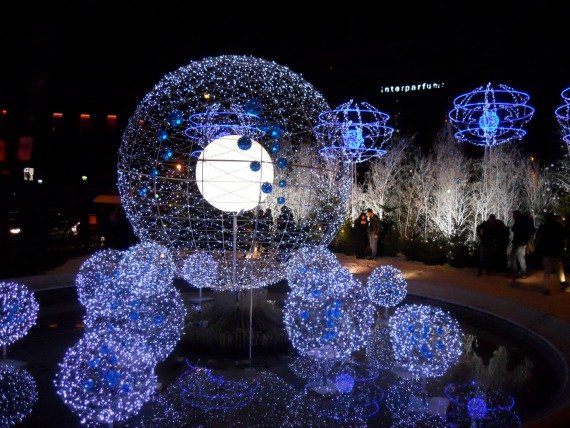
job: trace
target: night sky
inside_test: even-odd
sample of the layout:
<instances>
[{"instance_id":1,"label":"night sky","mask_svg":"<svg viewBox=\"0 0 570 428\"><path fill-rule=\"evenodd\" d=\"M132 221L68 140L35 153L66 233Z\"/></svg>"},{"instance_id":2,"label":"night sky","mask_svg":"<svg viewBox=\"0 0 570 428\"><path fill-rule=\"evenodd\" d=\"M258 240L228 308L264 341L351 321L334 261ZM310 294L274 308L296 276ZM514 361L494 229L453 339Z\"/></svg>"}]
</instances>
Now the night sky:
<instances>
[{"instance_id":1,"label":"night sky","mask_svg":"<svg viewBox=\"0 0 570 428\"><path fill-rule=\"evenodd\" d=\"M562 101L559 92L570 85L569 49L570 45L570 5L554 5L547 1L520 1L432 2L373 2L374 6L360 2L344 2L340 8L329 2L319 8L310 3L266 2L258 6L239 1L225 7L218 2L160 1L149 7L141 2L101 1L55 2L1 2L0 46L3 58L0 70L0 105L25 111L107 111L129 116L142 98L163 75L193 60L223 54L249 54L278 62L301 74L317 88L333 107L350 99L369 102L392 116L398 115L400 130L416 134L419 144L428 144L443 122L455 96L487 83L503 83L531 94L531 103L537 110L522 144L524 149L547 157L557 155L561 142L553 111ZM444 89L404 94L381 94L381 86L414 84L424 82L445 82Z\"/></svg>"}]
</instances>

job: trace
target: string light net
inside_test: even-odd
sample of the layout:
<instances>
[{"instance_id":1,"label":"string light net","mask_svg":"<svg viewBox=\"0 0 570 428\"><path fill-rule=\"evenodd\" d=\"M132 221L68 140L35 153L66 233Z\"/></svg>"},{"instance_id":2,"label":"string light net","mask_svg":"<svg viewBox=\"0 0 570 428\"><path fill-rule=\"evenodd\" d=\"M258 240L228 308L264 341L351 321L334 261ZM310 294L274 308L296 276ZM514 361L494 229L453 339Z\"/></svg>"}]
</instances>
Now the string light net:
<instances>
[{"instance_id":1,"label":"string light net","mask_svg":"<svg viewBox=\"0 0 570 428\"><path fill-rule=\"evenodd\" d=\"M400 421L412 422L411 426L421 426L412 423L422 419L425 415L428 409L428 395L419 379L404 379L398 378L388 388L386 395L385 405L389 412L394 422Z\"/></svg>"},{"instance_id":2,"label":"string light net","mask_svg":"<svg viewBox=\"0 0 570 428\"><path fill-rule=\"evenodd\" d=\"M437 377L443 375L448 368L457 362L462 352L462 331L457 321L446 312L433 306L412 304L399 307L389 321L390 335L396 362L415 375L421 377Z\"/></svg>"},{"instance_id":3,"label":"string light net","mask_svg":"<svg viewBox=\"0 0 570 428\"><path fill-rule=\"evenodd\" d=\"M350 179L346 166L334 159L326 159L319 155L320 143L316 141L312 131L321 113L330 109L323 97L299 75L276 63L248 56L219 56L192 62L165 76L144 98L131 118L120 146L118 168L118 189L128 217L141 241L152 240L171 248L174 257L182 259L195 252L206 251L217 261L219 276L211 288L225 290L236 290L270 284L284 277L281 265L293 250L305 244L328 244L334 237L343 219L350 189Z\"/></svg>"},{"instance_id":4,"label":"string light net","mask_svg":"<svg viewBox=\"0 0 570 428\"><path fill-rule=\"evenodd\" d=\"M570 88L566 88L566 89L562 91L561 95L565 103L554 111L558 122L561 128L561 132L563 140L566 144L570 145Z\"/></svg>"},{"instance_id":5,"label":"string light net","mask_svg":"<svg viewBox=\"0 0 570 428\"><path fill-rule=\"evenodd\" d=\"M389 265L381 266L373 270L368 279L367 286L368 295L370 299L374 304L385 307L392 307L397 305L403 301L407 293L407 283L403 276L402 272L398 269Z\"/></svg>"},{"instance_id":6,"label":"string light net","mask_svg":"<svg viewBox=\"0 0 570 428\"><path fill-rule=\"evenodd\" d=\"M156 363L165 359L174 349L181 337L184 330L186 311L181 295L174 287L170 287L165 291L149 296L132 295L123 301L121 306L115 310L106 312L105 316L94 316L88 313L84 319L84 323L88 327L100 328L104 327L106 331L118 334L136 350L147 355Z\"/></svg>"},{"instance_id":7,"label":"string light net","mask_svg":"<svg viewBox=\"0 0 570 428\"><path fill-rule=\"evenodd\" d=\"M365 349L366 356L371 367L385 370L389 370L393 368L395 359L394 352L390 337L390 327L386 324L376 324L372 330L368 344Z\"/></svg>"},{"instance_id":8,"label":"string light net","mask_svg":"<svg viewBox=\"0 0 570 428\"><path fill-rule=\"evenodd\" d=\"M154 361L146 356L130 348L129 344L118 335L106 331L92 330L86 332L79 342L68 350L59 366L55 381L56 390L64 402L76 413L83 423L91 422L109 424L122 421L137 413L145 402L151 397L157 384L157 378L154 372Z\"/></svg>"},{"instance_id":9,"label":"string light net","mask_svg":"<svg viewBox=\"0 0 570 428\"><path fill-rule=\"evenodd\" d=\"M452 125L456 128L455 138L461 142L466 142L482 146L493 146L521 139L527 134L523 127L532 117L535 109L527 104L530 98L528 94L521 92L503 84L499 84L495 89L489 82L485 87L481 86L468 93L458 96L454 101L454 107L449 114Z\"/></svg>"},{"instance_id":10,"label":"string light net","mask_svg":"<svg viewBox=\"0 0 570 428\"><path fill-rule=\"evenodd\" d=\"M36 300L33 293L25 285L13 282L0 282L0 346L5 346L12 343L25 336L31 327L36 323L39 310L39 305Z\"/></svg>"},{"instance_id":11,"label":"string light net","mask_svg":"<svg viewBox=\"0 0 570 428\"><path fill-rule=\"evenodd\" d=\"M324 112L319 116L319 123L315 128L315 132L319 138L325 145L321 150L322 155L334 159L340 158L349 163L360 163L375 157L383 156L386 152L382 147L391 137L394 130L386 124L389 119L388 115L378 110L367 102L357 103L351 100L330 111Z\"/></svg>"},{"instance_id":12,"label":"string light net","mask_svg":"<svg viewBox=\"0 0 570 428\"><path fill-rule=\"evenodd\" d=\"M205 288L217 283L218 275L218 263L210 253L204 252L197 252L187 256L178 274L191 285L197 288Z\"/></svg>"},{"instance_id":13,"label":"string light net","mask_svg":"<svg viewBox=\"0 0 570 428\"><path fill-rule=\"evenodd\" d=\"M353 353L366 345L373 321L374 312L373 308L369 303L364 288L360 282L354 278L345 267L320 272L312 271L307 274L302 286L294 286L289 293L285 303L284 314L284 320L287 333L293 345L302 355L317 358L348 358Z\"/></svg>"},{"instance_id":14,"label":"string light net","mask_svg":"<svg viewBox=\"0 0 570 428\"><path fill-rule=\"evenodd\" d=\"M83 306L88 307L94 305L98 306L102 302L109 299L113 294L121 295L121 290L117 290L118 280L120 274L119 265L124 253L122 251L111 249L106 249L95 253L86 260L80 267L75 281L78 299Z\"/></svg>"},{"instance_id":15,"label":"string light net","mask_svg":"<svg viewBox=\"0 0 570 428\"><path fill-rule=\"evenodd\" d=\"M38 398L37 389L34 379L25 369L19 369L9 366L0 366L0 426L5 427L12 426L21 423L31 412Z\"/></svg>"}]
</instances>

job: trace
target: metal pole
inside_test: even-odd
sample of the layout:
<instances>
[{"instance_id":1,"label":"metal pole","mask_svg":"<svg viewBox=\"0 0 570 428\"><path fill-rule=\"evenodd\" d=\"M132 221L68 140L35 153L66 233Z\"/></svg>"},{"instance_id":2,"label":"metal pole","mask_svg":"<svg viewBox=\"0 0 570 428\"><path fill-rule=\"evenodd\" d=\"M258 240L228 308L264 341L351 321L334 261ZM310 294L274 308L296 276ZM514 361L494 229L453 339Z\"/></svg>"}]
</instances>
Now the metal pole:
<instances>
[{"instance_id":1,"label":"metal pole","mask_svg":"<svg viewBox=\"0 0 570 428\"><path fill-rule=\"evenodd\" d=\"M234 213L233 218L233 243L232 266L232 284L235 288L236 281L237 283L236 279L237 271L236 273L237 265L237 213Z\"/></svg>"},{"instance_id":2,"label":"metal pole","mask_svg":"<svg viewBox=\"0 0 570 428\"><path fill-rule=\"evenodd\" d=\"M2 347L2 356L4 361L8 360L7 359L7 346L5 343Z\"/></svg>"},{"instance_id":3,"label":"metal pole","mask_svg":"<svg viewBox=\"0 0 570 428\"><path fill-rule=\"evenodd\" d=\"M249 363L251 367L252 357L252 342L253 338L252 325L252 315L253 299L252 294L253 296L253 291L251 283L250 284L250 304L249 331Z\"/></svg>"},{"instance_id":4,"label":"metal pole","mask_svg":"<svg viewBox=\"0 0 570 428\"><path fill-rule=\"evenodd\" d=\"M203 311L202 310L202 289L200 286L199 291L199 312Z\"/></svg>"}]
</instances>

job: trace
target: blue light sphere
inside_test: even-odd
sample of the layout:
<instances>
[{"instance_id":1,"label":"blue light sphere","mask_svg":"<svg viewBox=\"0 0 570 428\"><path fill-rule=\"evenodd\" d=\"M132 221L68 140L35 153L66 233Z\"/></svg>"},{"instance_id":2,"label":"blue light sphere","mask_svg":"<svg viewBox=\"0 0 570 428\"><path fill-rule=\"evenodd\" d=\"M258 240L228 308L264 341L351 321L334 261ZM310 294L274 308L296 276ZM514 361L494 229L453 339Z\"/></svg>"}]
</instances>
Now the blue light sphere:
<instances>
[{"instance_id":1,"label":"blue light sphere","mask_svg":"<svg viewBox=\"0 0 570 428\"><path fill-rule=\"evenodd\" d=\"M119 265L124 255L122 251L111 249L107 249L96 252L92 255L80 266L75 281L78 299L83 306L88 307L92 305L98 305L105 301L112 299L112 295L119 296L123 294L117 290L117 282L120 275ZM127 287L123 292L128 291L130 287Z\"/></svg>"},{"instance_id":2,"label":"blue light sphere","mask_svg":"<svg viewBox=\"0 0 570 428\"><path fill-rule=\"evenodd\" d=\"M284 266L292 252L303 245L330 244L343 221L351 187L349 168L337 159L324 159L318 150L322 147L312 130L320 114L329 110L326 100L310 83L286 67L273 62L249 56L223 55L194 61L166 74L141 101L129 122L122 139L118 159L118 190L127 216L141 242L153 241L167 247L179 266L189 254L200 251L209 252L219 263L219 274L214 285L218 289L239 290L266 286L283 279ZM243 187L234 185L244 178L254 183L250 188L260 195L259 203L240 211L213 204L203 194L204 187L215 187L220 199L241 202ZM264 152L251 148L244 152L238 147L237 140L244 135L257 142ZM263 182L277 183L285 179L288 187L266 194L261 191ZM270 227L264 228L257 211L273 211ZM216 139L237 136L230 149L223 152ZM179 126L173 126L167 121L173 111L178 111L185 122ZM271 180L255 173L255 161L260 162L260 172L272 168L274 175ZM276 227L285 201L291 214L286 222ZM249 254L258 242L263 233L263 250L253 258ZM217 146L225 164L207 158ZM233 186L216 185L210 174L213 170L219 183L229 183ZM139 194L140 188L150 189L145 197ZM161 130L166 131L165 139L156 138ZM236 167L236 171L228 173L229 165ZM237 224L234 237L233 226L234 216ZM247 194L248 202L258 199ZM173 153L165 158L165 150Z\"/></svg>"},{"instance_id":3,"label":"blue light sphere","mask_svg":"<svg viewBox=\"0 0 570 428\"><path fill-rule=\"evenodd\" d=\"M285 188L287 185L287 181L284 179L280 180L279 181L278 186L281 188Z\"/></svg>"},{"instance_id":4,"label":"blue light sphere","mask_svg":"<svg viewBox=\"0 0 570 428\"><path fill-rule=\"evenodd\" d=\"M38 399L38 395L36 383L33 377L26 370L13 367L9 365L0 365L0 427L4 427L15 426L23 422L26 417L32 412L34 406Z\"/></svg>"},{"instance_id":5,"label":"blue light sphere","mask_svg":"<svg viewBox=\"0 0 570 428\"><path fill-rule=\"evenodd\" d=\"M306 246L297 250L289 260L285 269L288 283L291 288L300 287L305 287L308 283L313 285L322 279L323 281L323 288L328 286L327 278L321 274L324 272L339 269L341 266L335 255L326 246ZM343 271L344 275L348 276L349 272Z\"/></svg>"},{"instance_id":6,"label":"blue light sphere","mask_svg":"<svg viewBox=\"0 0 570 428\"><path fill-rule=\"evenodd\" d=\"M485 418L487 414L487 407L486 403L484 399L478 397L474 397L469 400L467 404L467 411L471 418L477 420Z\"/></svg>"},{"instance_id":7,"label":"blue light sphere","mask_svg":"<svg viewBox=\"0 0 570 428\"><path fill-rule=\"evenodd\" d=\"M449 367L457 362L462 353L462 331L457 321L446 312L433 306L412 304L398 307L393 316L389 319L390 335L396 361L401 366L416 376L427 377L437 377L443 375Z\"/></svg>"},{"instance_id":8,"label":"blue light sphere","mask_svg":"<svg viewBox=\"0 0 570 428\"><path fill-rule=\"evenodd\" d=\"M281 147L280 143L276 142L272 142L270 146L270 150L271 154L276 154L280 152L281 151Z\"/></svg>"},{"instance_id":9,"label":"blue light sphere","mask_svg":"<svg viewBox=\"0 0 570 428\"><path fill-rule=\"evenodd\" d=\"M487 133L492 133L496 131L499 125L500 121L499 117L495 111L489 110L484 110L479 120L479 125L482 130Z\"/></svg>"},{"instance_id":10,"label":"blue light sphere","mask_svg":"<svg viewBox=\"0 0 570 428\"><path fill-rule=\"evenodd\" d=\"M384 307L392 307L397 305L403 301L407 293L407 283L399 269L389 265L377 267L371 274L368 279L367 286L368 295L371 301L375 304Z\"/></svg>"},{"instance_id":11,"label":"blue light sphere","mask_svg":"<svg viewBox=\"0 0 570 428\"><path fill-rule=\"evenodd\" d=\"M165 148L162 153L162 157L164 160L168 160L172 159L173 155L173 153L172 149L168 148Z\"/></svg>"},{"instance_id":12,"label":"blue light sphere","mask_svg":"<svg viewBox=\"0 0 570 428\"><path fill-rule=\"evenodd\" d=\"M167 131L163 129L159 129L158 134L158 139L161 141L165 141L168 139L169 135Z\"/></svg>"},{"instance_id":13,"label":"blue light sphere","mask_svg":"<svg viewBox=\"0 0 570 428\"><path fill-rule=\"evenodd\" d=\"M0 347L8 345L18 340L26 335L31 327L36 324L39 310L39 305L33 293L26 285L14 282L0 282Z\"/></svg>"},{"instance_id":14,"label":"blue light sphere","mask_svg":"<svg viewBox=\"0 0 570 428\"><path fill-rule=\"evenodd\" d=\"M262 184L261 188L262 192L267 194L272 192L273 188L272 184L267 182L266 182Z\"/></svg>"},{"instance_id":15,"label":"blue light sphere","mask_svg":"<svg viewBox=\"0 0 570 428\"><path fill-rule=\"evenodd\" d=\"M244 150L248 150L250 149L252 145L252 139L246 136L243 136L239 138L237 142L239 149Z\"/></svg>"},{"instance_id":16,"label":"blue light sphere","mask_svg":"<svg viewBox=\"0 0 570 428\"><path fill-rule=\"evenodd\" d=\"M286 158L282 157L277 160L277 164L278 168L283 169L287 168L288 164L288 162Z\"/></svg>"},{"instance_id":17,"label":"blue light sphere","mask_svg":"<svg viewBox=\"0 0 570 428\"><path fill-rule=\"evenodd\" d=\"M181 125L183 121L182 114L178 111L175 111L171 112L168 118L168 121L171 126L175 127Z\"/></svg>"},{"instance_id":18,"label":"blue light sphere","mask_svg":"<svg viewBox=\"0 0 570 428\"><path fill-rule=\"evenodd\" d=\"M250 167L251 171L257 172L258 171L261 169L261 163L258 161L254 161L250 163Z\"/></svg>"}]
</instances>

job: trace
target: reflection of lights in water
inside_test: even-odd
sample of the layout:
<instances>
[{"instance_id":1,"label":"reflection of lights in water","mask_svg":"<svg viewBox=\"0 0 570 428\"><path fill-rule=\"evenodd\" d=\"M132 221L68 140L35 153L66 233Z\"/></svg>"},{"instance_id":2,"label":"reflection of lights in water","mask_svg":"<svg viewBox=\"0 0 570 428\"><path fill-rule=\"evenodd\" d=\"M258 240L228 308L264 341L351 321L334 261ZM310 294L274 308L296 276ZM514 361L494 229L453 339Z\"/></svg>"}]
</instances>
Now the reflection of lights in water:
<instances>
[{"instance_id":1,"label":"reflection of lights in water","mask_svg":"<svg viewBox=\"0 0 570 428\"><path fill-rule=\"evenodd\" d=\"M457 362L462 352L462 332L457 321L447 313L438 308L426 305L414 305L399 306L389 321L391 339L397 363L401 365L407 370L418 376L429 377L441 376L449 367Z\"/></svg>"},{"instance_id":2,"label":"reflection of lights in water","mask_svg":"<svg viewBox=\"0 0 570 428\"><path fill-rule=\"evenodd\" d=\"M21 423L31 412L38 398L37 388L34 379L26 370L14 368L10 366L2 366L0 363L0 426L5 427L15 425Z\"/></svg>"},{"instance_id":3,"label":"reflection of lights in water","mask_svg":"<svg viewBox=\"0 0 570 428\"><path fill-rule=\"evenodd\" d=\"M57 392L65 403L80 418L82 423L92 422L110 424L122 421L136 414L153 393L157 385L157 380L154 370L155 361L148 356L134 351L119 335L95 330L86 332L77 344L68 349L61 363L54 382Z\"/></svg>"},{"instance_id":4,"label":"reflection of lights in water","mask_svg":"<svg viewBox=\"0 0 570 428\"><path fill-rule=\"evenodd\" d=\"M39 309L39 305L32 291L25 285L14 282L0 282L0 346L5 346L10 344L25 336L31 327L36 324Z\"/></svg>"}]
</instances>

